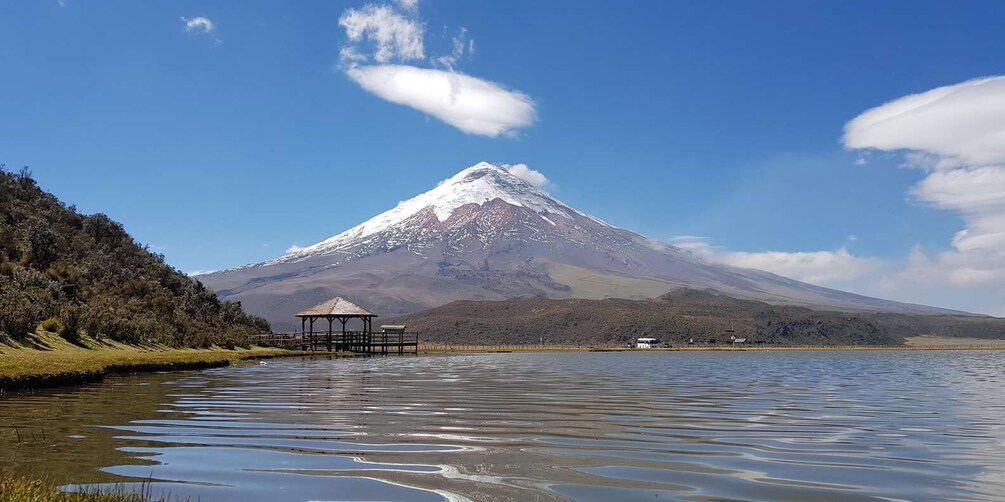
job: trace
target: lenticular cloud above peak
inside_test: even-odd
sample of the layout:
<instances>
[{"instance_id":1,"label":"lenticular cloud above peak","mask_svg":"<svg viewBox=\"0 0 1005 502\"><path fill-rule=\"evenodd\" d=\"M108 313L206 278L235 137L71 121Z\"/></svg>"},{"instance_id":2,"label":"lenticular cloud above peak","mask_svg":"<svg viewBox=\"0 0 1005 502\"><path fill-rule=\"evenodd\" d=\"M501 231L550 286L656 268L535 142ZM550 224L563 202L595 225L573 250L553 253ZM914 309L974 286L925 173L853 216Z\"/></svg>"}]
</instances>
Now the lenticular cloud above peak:
<instances>
[{"instance_id":1,"label":"lenticular cloud above peak","mask_svg":"<svg viewBox=\"0 0 1005 502\"><path fill-rule=\"evenodd\" d=\"M342 70L365 90L385 100L410 107L453 126L465 133L490 137L514 136L518 130L530 126L537 117L533 100L524 93L509 89L497 83L475 77L455 70L456 64L465 56L470 57L475 41L467 39L467 30L463 27L453 39L453 49L449 55L427 57L424 48L424 24L419 20L417 1L378 5L368 4L359 10L349 9L341 16L340 25L346 30L347 44L341 48ZM445 68L441 69L393 63L393 62L422 61Z\"/></svg>"},{"instance_id":2,"label":"lenticular cloud above peak","mask_svg":"<svg viewBox=\"0 0 1005 502\"><path fill-rule=\"evenodd\" d=\"M536 117L532 99L518 91L510 91L497 84L461 73L403 65L354 66L347 70L347 75L364 89L390 102L408 106L448 123L466 133L494 137L513 133L518 129L531 125Z\"/></svg>"}]
</instances>

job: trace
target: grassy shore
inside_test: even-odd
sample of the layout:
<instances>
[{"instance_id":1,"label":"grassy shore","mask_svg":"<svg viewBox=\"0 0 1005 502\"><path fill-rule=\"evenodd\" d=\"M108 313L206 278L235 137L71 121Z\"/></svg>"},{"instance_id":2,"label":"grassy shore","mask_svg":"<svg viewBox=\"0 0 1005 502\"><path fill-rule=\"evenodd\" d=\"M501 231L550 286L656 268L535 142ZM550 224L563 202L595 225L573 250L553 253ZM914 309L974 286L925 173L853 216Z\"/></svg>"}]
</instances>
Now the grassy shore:
<instances>
[{"instance_id":1,"label":"grassy shore","mask_svg":"<svg viewBox=\"0 0 1005 502\"><path fill-rule=\"evenodd\" d=\"M76 493L62 492L57 485L45 480L37 480L16 477L10 478L0 475L0 500L7 502L140 502L156 500L146 494L121 491L91 490Z\"/></svg>"},{"instance_id":2,"label":"grassy shore","mask_svg":"<svg viewBox=\"0 0 1005 502\"><path fill-rule=\"evenodd\" d=\"M295 355L299 352L270 348L228 349L220 348L198 349L179 349L158 345L137 346L85 338L73 345L55 334L40 332L22 341L4 340L0 345L0 392L18 389L73 385L100 380L109 374L192 369L225 366L240 360Z\"/></svg>"}]
</instances>

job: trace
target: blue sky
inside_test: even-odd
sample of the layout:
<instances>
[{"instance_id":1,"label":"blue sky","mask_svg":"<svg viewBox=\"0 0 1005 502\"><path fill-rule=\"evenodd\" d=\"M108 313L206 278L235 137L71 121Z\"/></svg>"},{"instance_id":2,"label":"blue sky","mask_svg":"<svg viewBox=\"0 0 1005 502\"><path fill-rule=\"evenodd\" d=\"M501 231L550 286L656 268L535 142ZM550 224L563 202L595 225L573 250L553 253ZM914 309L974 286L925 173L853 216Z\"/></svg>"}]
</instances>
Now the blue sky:
<instances>
[{"instance_id":1,"label":"blue sky","mask_svg":"<svg viewBox=\"0 0 1005 502\"><path fill-rule=\"evenodd\" d=\"M183 271L218 269L276 257L293 244L308 245L344 230L478 161L526 164L549 178L552 194L613 224L687 246L713 260L761 267L817 283L874 295L1005 315L1005 246L996 241L1005 204L943 198L945 187L964 187L981 170L985 187L1000 182L1001 150L979 155L939 143L911 142L912 137L942 137L936 118L931 130L915 131L911 120L888 122L882 137L858 133L852 146L844 136L846 124L867 111L906 96L1005 73L1003 2L645 2L473 2L422 0L416 5L372 2L385 16L375 21L364 2L60 1L0 2L0 161L11 167L29 164L42 185L84 212L105 212ZM470 86L486 83L494 114L511 117L477 130L451 124L467 112L422 110L424 96L412 96L413 106L400 105L361 71L401 71L403 64L434 80L450 73L471 77ZM931 111L961 117L957 130L979 139L1000 131L999 113L971 119L969 103L1000 102L1002 92L996 80L957 108ZM966 229L992 237L965 244L953 236ZM377 29L396 35L381 60ZM453 53L463 29L465 51ZM364 31L353 41L352 25Z\"/></svg>"}]
</instances>

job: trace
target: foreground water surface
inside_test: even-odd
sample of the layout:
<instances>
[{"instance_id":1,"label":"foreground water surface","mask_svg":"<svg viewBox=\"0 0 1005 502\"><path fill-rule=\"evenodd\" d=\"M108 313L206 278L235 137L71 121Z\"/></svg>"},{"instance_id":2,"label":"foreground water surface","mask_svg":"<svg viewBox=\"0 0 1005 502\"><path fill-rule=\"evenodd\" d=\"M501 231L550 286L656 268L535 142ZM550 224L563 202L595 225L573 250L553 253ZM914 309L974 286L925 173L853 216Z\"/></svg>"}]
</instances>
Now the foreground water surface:
<instances>
[{"instance_id":1,"label":"foreground water surface","mask_svg":"<svg viewBox=\"0 0 1005 502\"><path fill-rule=\"evenodd\" d=\"M75 489L107 483L200 500L697 500L720 499L769 500L1002 500L1005 489L1005 352L838 351L834 352L533 353L279 360L203 371L113 377L98 385L0 396L0 471L45 476Z\"/></svg>"}]
</instances>

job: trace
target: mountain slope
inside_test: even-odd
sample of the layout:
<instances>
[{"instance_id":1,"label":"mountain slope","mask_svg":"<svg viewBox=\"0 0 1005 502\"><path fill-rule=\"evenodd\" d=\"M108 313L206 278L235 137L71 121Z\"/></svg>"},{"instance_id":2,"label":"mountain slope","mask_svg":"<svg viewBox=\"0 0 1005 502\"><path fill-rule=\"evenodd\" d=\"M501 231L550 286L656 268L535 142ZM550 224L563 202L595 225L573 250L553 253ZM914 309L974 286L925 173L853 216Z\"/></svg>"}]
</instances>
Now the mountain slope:
<instances>
[{"instance_id":1,"label":"mountain slope","mask_svg":"<svg viewBox=\"0 0 1005 502\"><path fill-rule=\"evenodd\" d=\"M40 323L59 331L66 340L75 341L82 330L94 338L108 337L122 342L139 343L153 342L175 346L247 345L247 335L269 330L269 325L263 319L247 315L238 304L221 301L201 284L167 265L162 257L137 244L118 223L101 214L82 215L39 188L26 170L16 174L4 172L0 165L0 343L4 336L19 338L34 332Z\"/></svg>"},{"instance_id":2,"label":"mountain slope","mask_svg":"<svg viewBox=\"0 0 1005 502\"><path fill-rule=\"evenodd\" d=\"M741 298L845 310L881 310L903 312L940 312L930 308L870 298L806 284L765 272L707 263L686 251L613 226L570 207L497 165L481 162L458 173L431 190L342 233L297 252L265 262L198 277L223 298L238 299L253 312L263 315L280 328L292 326L292 312L335 295L348 296L382 314L398 314L416 311L462 299L502 299L524 296L556 298L650 298L680 287L709 288Z\"/></svg>"}]
</instances>

